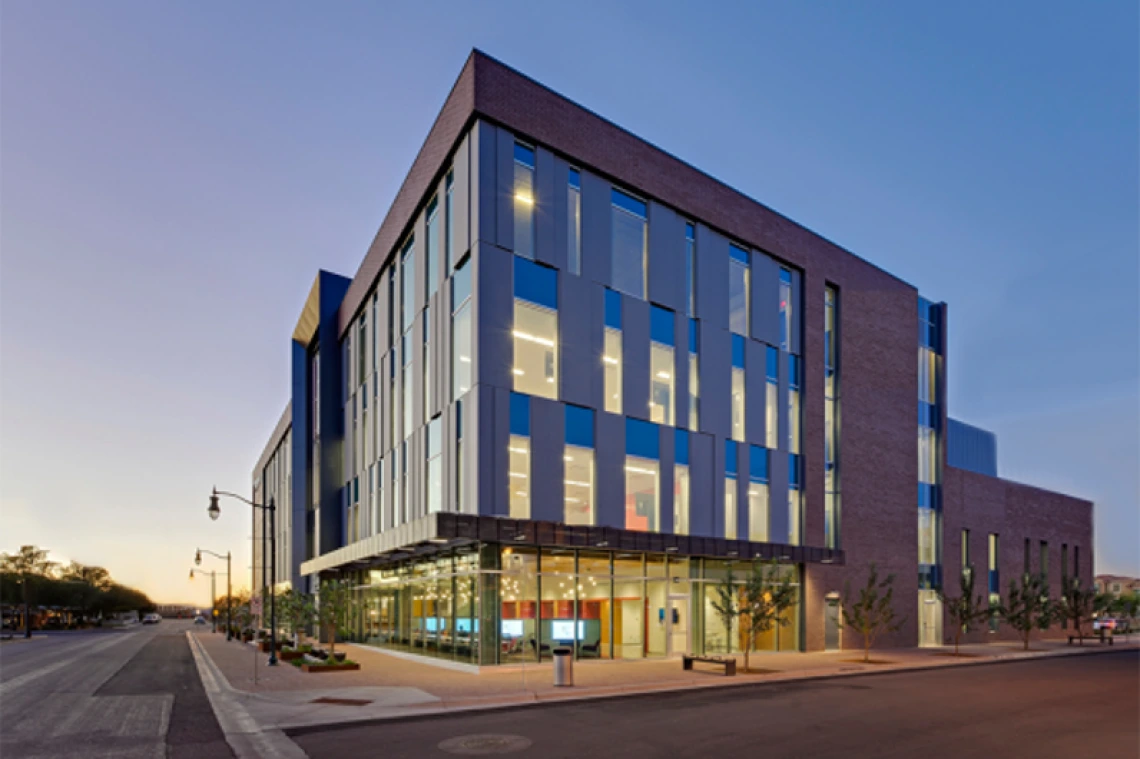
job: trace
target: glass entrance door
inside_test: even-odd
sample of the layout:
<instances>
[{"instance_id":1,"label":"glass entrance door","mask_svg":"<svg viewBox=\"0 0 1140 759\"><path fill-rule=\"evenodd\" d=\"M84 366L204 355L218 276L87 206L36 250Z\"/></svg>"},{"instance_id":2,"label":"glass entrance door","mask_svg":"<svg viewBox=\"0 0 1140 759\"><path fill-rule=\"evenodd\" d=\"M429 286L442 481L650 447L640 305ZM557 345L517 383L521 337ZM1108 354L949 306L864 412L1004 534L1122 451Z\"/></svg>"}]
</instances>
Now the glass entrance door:
<instances>
[{"instance_id":1,"label":"glass entrance door","mask_svg":"<svg viewBox=\"0 0 1140 759\"><path fill-rule=\"evenodd\" d=\"M920 647L933 647L942 645L942 604L937 595L937 591L929 590L919 590L920 637L919 642Z\"/></svg>"},{"instance_id":2,"label":"glass entrance door","mask_svg":"<svg viewBox=\"0 0 1140 759\"><path fill-rule=\"evenodd\" d=\"M669 655L681 655L691 651L689 636L690 632L689 616L690 604L690 597L686 595L670 595L666 622L667 622L669 646Z\"/></svg>"}]
</instances>

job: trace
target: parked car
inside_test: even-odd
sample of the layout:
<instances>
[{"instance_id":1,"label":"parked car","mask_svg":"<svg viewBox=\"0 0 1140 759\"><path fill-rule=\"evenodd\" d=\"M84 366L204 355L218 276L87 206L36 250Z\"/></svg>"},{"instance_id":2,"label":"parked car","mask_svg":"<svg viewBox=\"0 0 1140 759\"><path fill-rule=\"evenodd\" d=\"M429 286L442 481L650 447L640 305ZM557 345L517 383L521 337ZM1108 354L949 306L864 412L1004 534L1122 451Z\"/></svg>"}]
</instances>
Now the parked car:
<instances>
[{"instance_id":1,"label":"parked car","mask_svg":"<svg viewBox=\"0 0 1140 759\"><path fill-rule=\"evenodd\" d=\"M1129 620L1124 618L1103 617L1094 620L1093 625L1094 632L1103 630L1112 634L1121 633L1125 633L1129 631Z\"/></svg>"},{"instance_id":2,"label":"parked car","mask_svg":"<svg viewBox=\"0 0 1140 759\"><path fill-rule=\"evenodd\" d=\"M144 616L142 620L142 624L157 624L162 621L162 617L156 613L151 613Z\"/></svg>"},{"instance_id":3,"label":"parked car","mask_svg":"<svg viewBox=\"0 0 1140 759\"><path fill-rule=\"evenodd\" d=\"M207 624L207 620L203 616L199 615L194 617L193 623L196 625L203 625Z\"/></svg>"}]
</instances>

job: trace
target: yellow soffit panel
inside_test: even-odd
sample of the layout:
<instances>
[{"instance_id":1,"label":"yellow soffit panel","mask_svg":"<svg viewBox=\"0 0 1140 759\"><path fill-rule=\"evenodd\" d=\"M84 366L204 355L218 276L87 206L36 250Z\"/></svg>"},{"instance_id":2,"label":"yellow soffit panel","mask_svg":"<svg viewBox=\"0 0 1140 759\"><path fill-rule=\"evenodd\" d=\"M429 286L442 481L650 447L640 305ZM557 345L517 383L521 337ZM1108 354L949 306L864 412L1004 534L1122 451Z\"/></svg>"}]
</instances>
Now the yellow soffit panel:
<instances>
[{"instance_id":1,"label":"yellow soffit panel","mask_svg":"<svg viewBox=\"0 0 1140 759\"><path fill-rule=\"evenodd\" d=\"M307 346L311 343L319 325L320 305L320 273L315 279L293 334L293 340Z\"/></svg>"}]
</instances>

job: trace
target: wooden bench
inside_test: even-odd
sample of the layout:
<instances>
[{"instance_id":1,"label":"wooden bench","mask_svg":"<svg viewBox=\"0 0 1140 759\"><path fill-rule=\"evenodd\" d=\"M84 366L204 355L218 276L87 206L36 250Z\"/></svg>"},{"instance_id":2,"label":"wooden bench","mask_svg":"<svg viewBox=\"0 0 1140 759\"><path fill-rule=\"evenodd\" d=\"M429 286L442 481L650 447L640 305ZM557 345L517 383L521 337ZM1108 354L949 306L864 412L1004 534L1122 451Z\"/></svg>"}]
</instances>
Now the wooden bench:
<instances>
[{"instance_id":1,"label":"wooden bench","mask_svg":"<svg viewBox=\"0 0 1140 759\"><path fill-rule=\"evenodd\" d=\"M1084 639L1096 640L1102 644L1107 642L1110 646L1114 644L1114 640L1112 635L1107 635L1102 634L1090 636L1070 635L1068 637L1068 644L1071 645L1074 639L1078 640L1079 644L1082 645Z\"/></svg>"},{"instance_id":2,"label":"wooden bench","mask_svg":"<svg viewBox=\"0 0 1140 759\"><path fill-rule=\"evenodd\" d=\"M708 656L700 656L693 654L683 655L683 670L693 670L693 662L698 662L714 664L724 667L726 676L735 676L736 672L736 659L732 657Z\"/></svg>"}]
</instances>

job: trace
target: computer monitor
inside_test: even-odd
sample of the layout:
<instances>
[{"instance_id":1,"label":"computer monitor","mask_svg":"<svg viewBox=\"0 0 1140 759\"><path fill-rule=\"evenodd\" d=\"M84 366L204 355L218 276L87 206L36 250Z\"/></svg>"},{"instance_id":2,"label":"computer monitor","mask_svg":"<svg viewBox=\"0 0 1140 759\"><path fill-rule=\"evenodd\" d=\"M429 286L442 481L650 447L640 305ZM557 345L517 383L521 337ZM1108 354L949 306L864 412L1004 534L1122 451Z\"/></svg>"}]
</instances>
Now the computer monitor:
<instances>
[{"instance_id":1,"label":"computer monitor","mask_svg":"<svg viewBox=\"0 0 1140 759\"><path fill-rule=\"evenodd\" d=\"M553 621L552 625L551 638L557 641L572 640L572 639L583 640L585 636L585 625L584 621L578 621L577 626L577 636L574 635L574 623L571 619L566 621Z\"/></svg>"},{"instance_id":2,"label":"computer monitor","mask_svg":"<svg viewBox=\"0 0 1140 759\"><path fill-rule=\"evenodd\" d=\"M523 626L523 621L519 619L505 619L501 621L502 633L503 637L522 637L524 629Z\"/></svg>"}]
</instances>

